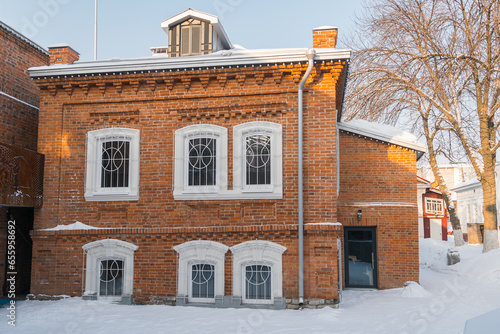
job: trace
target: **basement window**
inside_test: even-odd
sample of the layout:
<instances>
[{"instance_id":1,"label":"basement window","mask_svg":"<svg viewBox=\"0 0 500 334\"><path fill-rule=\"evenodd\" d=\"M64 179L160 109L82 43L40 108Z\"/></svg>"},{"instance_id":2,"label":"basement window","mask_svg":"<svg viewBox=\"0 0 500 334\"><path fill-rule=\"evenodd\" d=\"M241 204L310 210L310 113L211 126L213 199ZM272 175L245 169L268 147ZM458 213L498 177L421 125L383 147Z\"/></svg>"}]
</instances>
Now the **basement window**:
<instances>
[{"instance_id":1,"label":"basement window","mask_svg":"<svg viewBox=\"0 0 500 334\"><path fill-rule=\"evenodd\" d=\"M272 242L260 240L254 240L241 243L230 248L233 259L233 296L241 298L243 304L274 304L276 299L283 299L282 254L286 251L286 247Z\"/></svg>"},{"instance_id":2,"label":"basement window","mask_svg":"<svg viewBox=\"0 0 500 334\"><path fill-rule=\"evenodd\" d=\"M175 246L174 249L179 255L177 298L178 305L188 303L205 303L214 304L217 297L221 299L224 295L225 271L225 254L229 248L221 243L203 240L194 240Z\"/></svg>"},{"instance_id":3,"label":"basement window","mask_svg":"<svg viewBox=\"0 0 500 334\"><path fill-rule=\"evenodd\" d=\"M126 303L131 303L133 291L134 261L134 252L139 248L136 245L123 241L115 239L105 239L91 242L81 247L86 255L86 263L84 271L85 279L85 288L84 297L91 300L96 299L106 301Z\"/></svg>"}]
</instances>

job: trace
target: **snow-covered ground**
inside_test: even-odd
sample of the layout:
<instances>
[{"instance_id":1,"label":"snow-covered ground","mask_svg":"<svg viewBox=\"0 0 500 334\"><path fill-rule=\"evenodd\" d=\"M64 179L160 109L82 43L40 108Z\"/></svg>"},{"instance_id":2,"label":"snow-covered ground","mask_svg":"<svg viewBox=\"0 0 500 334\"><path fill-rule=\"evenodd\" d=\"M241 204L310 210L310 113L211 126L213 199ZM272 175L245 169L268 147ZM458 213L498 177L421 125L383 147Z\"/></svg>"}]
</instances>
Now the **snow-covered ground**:
<instances>
[{"instance_id":1,"label":"snow-covered ground","mask_svg":"<svg viewBox=\"0 0 500 334\"><path fill-rule=\"evenodd\" d=\"M113 305L92 301L83 301L78 297L53 302L31 301L21 301L16 304L16 328L8 325L8 309L0 308L0 333L72 333L118 333L122 334L141 333L323 333L462 333L466 320L489 311L500 308L500 250L482 254L482 246L466 246L459 248L462 262L453 266L446 266L446 251L453 244L426 239L420 242L421 285L410 284L405 288L378 291L374 290L346 290L339 309L326 308L318 310L278 310L222 309L158 306L131 306ZM499 326L483 333L499 333Z\"/></svg>"}]
</instances>

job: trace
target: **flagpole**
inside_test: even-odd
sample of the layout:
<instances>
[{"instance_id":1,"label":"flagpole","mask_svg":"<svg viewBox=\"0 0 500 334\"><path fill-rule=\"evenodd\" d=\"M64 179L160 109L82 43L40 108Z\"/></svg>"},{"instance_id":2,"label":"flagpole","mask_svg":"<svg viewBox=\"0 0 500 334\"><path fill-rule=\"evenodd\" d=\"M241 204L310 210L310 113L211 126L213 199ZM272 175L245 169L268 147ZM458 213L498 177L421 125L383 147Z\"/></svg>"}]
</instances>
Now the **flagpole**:
<instances>
[{"instance_id":1,"label":"flagpole","mask_svg":"<svg viewBox=\"0 0 500 334\"><path fill-rule=\"evenodd\" d=\"M95 0L95 14L94 31L94 60L97 60L97 5L97 0Z\"/></svg>"}]
</instances>

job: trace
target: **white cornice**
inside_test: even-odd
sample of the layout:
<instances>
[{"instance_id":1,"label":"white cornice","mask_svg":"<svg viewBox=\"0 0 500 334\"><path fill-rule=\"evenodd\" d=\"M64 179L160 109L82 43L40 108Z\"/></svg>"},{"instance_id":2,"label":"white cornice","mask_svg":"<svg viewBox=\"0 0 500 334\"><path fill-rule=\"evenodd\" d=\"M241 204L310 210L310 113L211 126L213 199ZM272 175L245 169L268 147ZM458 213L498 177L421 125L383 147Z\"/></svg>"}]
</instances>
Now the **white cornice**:
<instances>
[{"instance_id":1,"label":"white cornice","mask_svg":"<svg viewBox=\"0 0 500 334\"><path fill-rule=\"evenodd\" d=\"M306 54L307 48L299 49L274 49L252 50L233 49L220 51L209 55L181 57L164 57L160 56L132 59L115 59L100 61L77 62L72 64L56 65L29 68L31 78L46 77L121 74L149 72L202 69L217 67L241 67L300 62L307 62ZM326 48L317 50L315 61L344 60L349 60L351 56L351 50L343 50Z\"/></svg>"}]
</instances>

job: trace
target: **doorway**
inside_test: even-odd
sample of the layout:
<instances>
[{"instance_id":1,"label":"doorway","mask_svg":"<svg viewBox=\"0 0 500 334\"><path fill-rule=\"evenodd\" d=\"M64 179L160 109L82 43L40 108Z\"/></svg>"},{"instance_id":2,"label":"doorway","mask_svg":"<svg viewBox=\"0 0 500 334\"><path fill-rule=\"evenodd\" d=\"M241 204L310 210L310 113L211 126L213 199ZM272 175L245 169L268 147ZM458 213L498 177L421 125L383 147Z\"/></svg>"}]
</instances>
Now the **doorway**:
<instances>
[{"instance_id":1,"label":"doorway","mask_svg":"<svg viewBox=\"0 0 500 334\"><path fill-rule=\"evenodd\" d=\"M33 229L34 213L33 208L21 207L7 207L0 210L0 214L5 216L0 219L0 229L6 229L3 235L0 234L0 248L0 254L4 255L0 257L0 266L3 270L0 274L0 285L1 289L0 297L6 297L10 291L6 278L11 277L13 272L15 272L15 293L16 297L21 298L30 293L32 253L32 241L29 233ZM12 231L13 233L15 244L13 244L15 253L15 262L12 268L8 264L9 253L8 243L10 232L6 231Z\"/></svg>"},{"instance_id":2,"label":"doorway","mask_svg":"<svg viewBox=\"0 0 500 334\"><path fill-rule=\"evenodd\" d=\"M345 283L346 287L373 288L377 288L377 265L376 261L377 257L376 250L376 227L350 227L344 229L345 237Z\"/></svg>"}]
</instances>

